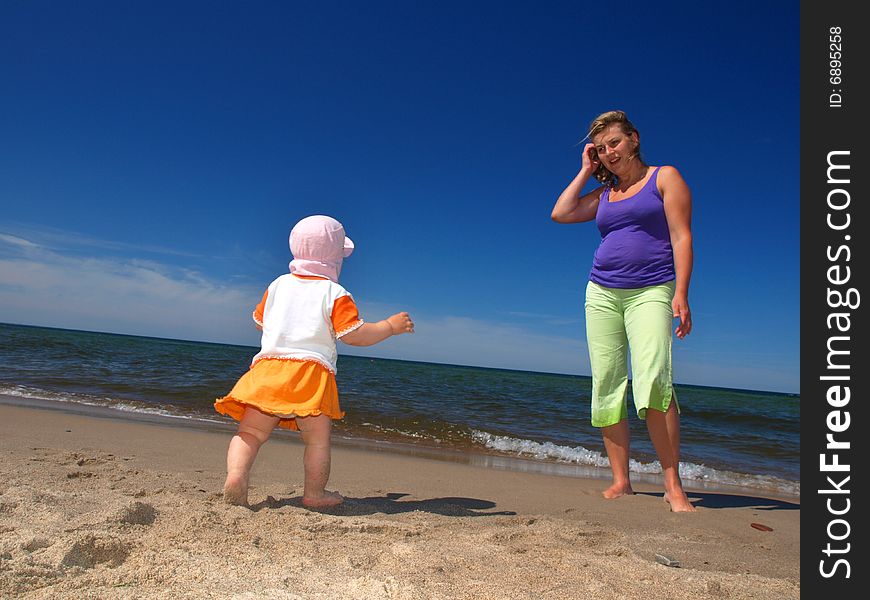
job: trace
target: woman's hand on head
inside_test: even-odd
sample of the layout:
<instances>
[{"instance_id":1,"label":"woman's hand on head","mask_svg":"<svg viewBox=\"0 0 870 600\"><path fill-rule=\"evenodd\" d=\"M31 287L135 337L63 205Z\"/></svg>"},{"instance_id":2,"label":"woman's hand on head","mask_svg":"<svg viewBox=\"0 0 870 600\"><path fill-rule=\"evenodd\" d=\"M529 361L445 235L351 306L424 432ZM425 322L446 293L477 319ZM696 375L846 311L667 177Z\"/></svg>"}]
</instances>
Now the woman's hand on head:
<instances>
[{"instance_id":1,"label":"woman's hand on head","mask_svg":"<svg viewBox=\"0 0 870 600\"><path fill-rule=\"evenodd\" d=\"M591 143L587 143L584 147L582 157L581 169L585 169L592 173L596 171L601 164L595 148L595 144Z\"/></svg>"},{"instance_id":2,"label":"woman's hand on head","mask_svg":"<svg viewBox=\"0 0 870 600\"><path fill-rule=\"evenodd\" d=\"M679 318L680 322L676 328L675 333L680 340L684 338L692 331L692 321L690 308L686 297L679 296L675 296L672 302L673 318Z\"/></svg>"},{"instance_id":3,"label":"woman's hand on head","mask_svg":"<svg viewBox=\"0 0 870 600\"><path fill-rule=\"evenodd\" d=\"M414 333L414 324L407 312L400 312L391 316L386 319L390 326L393 335L397 335L405 333Z\"/></svg>"}]
</instances>

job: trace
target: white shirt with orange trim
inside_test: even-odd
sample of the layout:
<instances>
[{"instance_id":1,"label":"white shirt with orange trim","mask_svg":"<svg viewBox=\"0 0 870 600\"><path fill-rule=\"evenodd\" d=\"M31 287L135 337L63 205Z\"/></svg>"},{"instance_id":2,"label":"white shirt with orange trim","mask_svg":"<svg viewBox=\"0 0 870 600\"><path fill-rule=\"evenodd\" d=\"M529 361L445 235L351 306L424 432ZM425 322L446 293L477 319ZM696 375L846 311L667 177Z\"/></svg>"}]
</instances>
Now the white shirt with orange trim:
<instances>
[{"instance_id":1,"label":"white shirt with orange trim","mask_svg":"<svg viewBox=\"0 0 870 600\"><path fill-rule=\"evenodd\" d=\"M333 373L337 373L337 360L336 339L362 326L364 322L359 316L357 308L350 293L337 283L325 278L300 276L284 274L271 283L253 314L254 321L262 327L261 350L252 360L252 365L262 358L275 358L318 362Z\"/></svg>"}]
</instances>

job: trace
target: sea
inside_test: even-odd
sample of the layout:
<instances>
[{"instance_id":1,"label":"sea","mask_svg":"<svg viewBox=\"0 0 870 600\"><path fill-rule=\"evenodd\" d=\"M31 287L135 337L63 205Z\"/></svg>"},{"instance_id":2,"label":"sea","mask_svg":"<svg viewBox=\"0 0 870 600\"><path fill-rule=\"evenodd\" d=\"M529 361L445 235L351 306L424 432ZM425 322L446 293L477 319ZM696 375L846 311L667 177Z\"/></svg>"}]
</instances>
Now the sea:
<instances>
[{"instance_id":1,"label":"sea","mask_svg":"<svg viewBox=\"0 0 870 600\"><path fill-rule=\"evenodd\" d=\"M505 469L607 479L610 471L599 431L590 425L591 378L583 376L485 368L343 355L339 356L337 382L345 418L335 423L334 442ZM213 410L214 399L226 395L240 376L248 369L255 347L6 324L0 323L0 402L82 411L88 408L125 419L164 420L180 425L232 429L232 421ZM800 495L799 395L679 384L675 386L681 409L681 474L687 489L746 492L791 499ZM630 409L632 472L634 481L660 482L661 471L644 424ZM299 435L281 430L276 435Z\"/></svg>"}]
</instances>

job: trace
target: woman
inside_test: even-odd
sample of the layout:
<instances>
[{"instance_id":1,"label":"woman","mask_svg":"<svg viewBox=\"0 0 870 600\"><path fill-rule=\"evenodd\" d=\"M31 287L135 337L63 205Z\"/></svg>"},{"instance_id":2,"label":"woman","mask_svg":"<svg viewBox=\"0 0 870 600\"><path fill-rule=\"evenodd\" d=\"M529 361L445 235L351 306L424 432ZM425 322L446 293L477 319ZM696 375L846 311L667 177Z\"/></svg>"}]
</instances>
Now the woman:
<instances>
[{"instance_id":1,"label":"woman","mask_svg":"<svg viewBox=\"0 0 870 600\"><path fill-rule=\"evenodd\" d=\"M602 493L610 500L633 492L629 476L629 432L626 403L628 377L626 352L631 351L632 389L637 416L645 420L663 472L666 501L674 512L695 512L684 491L679 474L679 409L672 383L671 356L671 319L679 317L676 335L682 340L693 329L687 295L692 270L691 193L679 172L672 166L655 167L646 165L640 155L639 133L622 111L612 111L601 114L591 123L579 173L560 195L550 216L558 223L580 223L595 219L603 237L594 257L585 300L587 336L592 372L592 425L601 429L613 476L613 484ZM581 191L591 176L603 185L581 196Z\"/></svg>"}]
</instances>

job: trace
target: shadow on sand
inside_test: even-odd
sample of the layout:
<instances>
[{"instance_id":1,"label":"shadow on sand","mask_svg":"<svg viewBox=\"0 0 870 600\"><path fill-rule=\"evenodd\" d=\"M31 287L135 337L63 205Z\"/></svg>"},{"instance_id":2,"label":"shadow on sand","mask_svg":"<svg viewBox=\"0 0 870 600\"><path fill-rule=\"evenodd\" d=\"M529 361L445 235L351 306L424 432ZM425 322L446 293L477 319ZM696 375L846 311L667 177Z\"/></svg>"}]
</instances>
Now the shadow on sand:
<instances>
[{"instance_id":1,"label":"shadow on sand","mask_svg":"<svg viewBox=\"0 0 870 600\"><path fill-rule=\"evenodd\" d=\"M493 516L515 516L516 512L506 511L480 512L496 507L494 502L474 498L452 497L400 501L408 493L388 493L383 496L376 496L360 498L346 497L343 503L335 507L320 509L310 509L302 505L301 496L279 499L269 496L264 501L251 505L250 509L254 512L265 509L274 509L290 506L338 516L359 516L379 513L388 514L395 514L419 511L447 516L464 517Z\"/></svg>"},{"instance_id":2,"label":"shadow on sand","mask_svg":"<svg viewBox=\"0 0 870 600\"><path fill-rule=\"evenodd\" d=\"M800 510L800 503L772 499L741 495L697 492L689 491L687 495L694 506L699 507L718 509L727 508L751 508L759 510ZM643 495L664 498L664 493L642 492L636 492L637 495Z\"/></svg>"}]
</instances>

